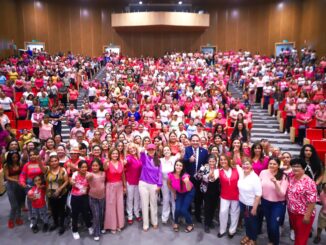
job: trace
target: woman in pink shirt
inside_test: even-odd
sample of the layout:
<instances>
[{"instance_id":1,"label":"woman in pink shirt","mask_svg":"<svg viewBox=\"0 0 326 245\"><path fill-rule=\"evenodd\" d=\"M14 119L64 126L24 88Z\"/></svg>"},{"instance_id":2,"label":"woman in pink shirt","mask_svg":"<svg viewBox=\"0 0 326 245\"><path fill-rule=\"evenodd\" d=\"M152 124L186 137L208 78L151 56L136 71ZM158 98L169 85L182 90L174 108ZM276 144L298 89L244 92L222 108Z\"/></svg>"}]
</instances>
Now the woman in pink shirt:
<instances>
[{"instance_id":1,"label":"woman in pink shirt","mask_svg":"<svg viewBox=\"0 0 326 245\"><path fill-rule=\"evenodd\" d=\"M126 158L125 167L125 171L127 187L127 204L128 224L133 224L133 213L135 216L137 221L141 221L140 212L140 197L138 185L142 167L142 163L139 157L139 152L138 147L133 143L128 144L127 152L128 154Z\"/></svg>"},{"instance_id":2,"label":"woman in pink shirt","mask_svg":"<svg viewBox=\"0 0 326 245\"><path fill-rule=\"evenodd\" d=\"M77 107L77 102L79 94L78 90L76 90L75 86L72 86L71 90L70 88L69 91L69 102L73 104L75 107L76 109Z\"/></svg>"},{"instance_id":3,"label":"woman in pink shirt","mask_svg":"<svg viewBox=\"0 0 326 245\"><path fill-rule=\"evenodd\" d=\"M286 208L286 193L288 185L288 181L286 176L283 171L280 167L280 160L277 158L270 158L268 165L268 169L262 171L259 176L261 180L262 184L262 199L261 204L263 209L264 215L266 219L269 242L275 245L279 245L280 234L279 233L280 222L284 219Z\"/></svg>"},{"instance_id":4,"label":"woman in pink shirt","mask_svg":"<svg viewBox=\"0 0 326 245\"><path fill-rule=\"evenodd\" d=\"M173 193L175 197L175 208L174 223L173 228L175 232L179 231L179 220L180 216L184 217L186 221L186 227L185 232L188 233L193 231L194 227L189 209L195 194L195 191L192 184L190 180L190 176L185 172L184 163L180 161L176 161L173 172L170 172L168 175L167 184L169 188Z\"/></svg>"},{"instance_id":5,"label":"woman in pink shirt","mask_svg":"<svg viewBox=\"0 0 326 245\"><path fill-rule=\"evenodd\" d=\"M45 141L49 138L52 138L54 135L53 126L50 122L49 120L49 116L47 115L45 115L43 119L44 120L40 122L39 131L39 138L41 141Z\"/></svg>"},{"instance_id":6,"label":"woman in pink shirt","mask_svg":"<svg viewBox=\"0 0 326 245\"><path fill-rule=\"evenodd\" d=\"M94 240L98 242L102 229L103 231L104 224L105 198L105 174L103 170L103 165L101 161L96 157L91 163L92 172L86 176L88 180L89 184L89 194L88 192L89 197L90 207L92 212L93 220Z\"/></svg>"},{"instance_id":7,"label":"woman in pink shirt","mask_svg":"<svg viewBox=\"0 0 326 245\"><path fill-rule=\"evenodd\" d=\"M305 170L307 166L306 162L301 159L297 158L291 160L290 163L293 170L292 174L289 177L289 184L287 194L287 202L289 217L290 222L294 230L295 234L295 238L294 245L304 245L308 244L309 234L311 231L312 225L314 221L316 211L315 207L317 199L317 191L315 182L311 178L305 174Z\"/></svg>"},{"instance_id":8,"label":"woman in pink shirt","mask_svg":"<svg viewBox=\"0 0 326 245\"><path fill-rule=\"evenodd\" d=\"M264 155L263 147L260 142L257 142L253 144L251 148L251 153L252 167L255 173L259 176L261 172L262 171L268 168L269 157Z\"/></svg>"},{"instance_id":9,"label":"woman in pink shirt","mask_svg":"<svg viewBox=\"0 0 326 245\"><path fill-rule=\"evenodd\" d=\"M109 153L109 159L104 165L106 176L106 207L104 224L104 228L111 230L111 233L114 234L119 231L124 227L124 213L123 196L126 191L126 184L124 170L123 162L119 160L119 152L116 148L112 148Z\"/></svg>"},{"instance_id":10,"label":"woman in pink shirt","mask_svg":"<svg viewBox=\"0 0 326 245\"><path fill-rule=\"evenodd\" d=\"M296 119L299 125L298 134L298 142L301 146L303 144L303 140L305 136L306 128L308 128L309 123L312 121L312 116L307 110L306 106L303 106L296 115Z\"/></svg>"},{"instance_id":11,"label":"woman in pink shirt","mask_svg":"<svg viewBox=\"0 0 326 245\"><path fill-rule=\"evenodd\" d=\"M77 120L75 125L76 126L72 128L70 132L70 139L76 139L76 132L79 131L83 132L83 134L85 134L85 130L84 127L81 126L81 122L78 120Z\"/></svg>"},{"instance_id":12,"label":"woman in pink shirt","mask_svg":"<svg viewBox=\"0 0 326 245\"><path fill-rule=\"evenodd\" d=\"M28 112L29 112L27 103L25 102L25 98L22 96L20 99L20 101L16 103L16 106L18 117L17 119L20 120L27 120L28 118Z\"/></svg>"},{"instance_id":13,"label":"woman in pink shirt","mask_svg":"<svg viewBox=\"0 0 326 245\"><path fill-rule=\"evenodd\" d=\"M39 139L39 129L41 121L43 120L44 114L41 110L39 106L36 106L34 112L32 113L31 120L33 127L33 132L37 139L38 137Z\"/></svg>"},{"instance_id":14,"label":"woman in pink shirt","mask_svg":"<svg viewBox=\"0 0 326 245\"><path fill-rule=\"evenodd\" d=\"M89 185L87 177L86 179L87 173L87 169L88 167L87 162L82 160L78 164L78 171L74 172L70 181L72 186L71 195L71 199L72 221L72 228L73 238L76 240L80 239L78 231L78 218L80 214L81 214L88 230L90 235L93 235L94 230L91 226L91 218L89 212L89 204L88 191Z\"/></svg>"}]
</instances>

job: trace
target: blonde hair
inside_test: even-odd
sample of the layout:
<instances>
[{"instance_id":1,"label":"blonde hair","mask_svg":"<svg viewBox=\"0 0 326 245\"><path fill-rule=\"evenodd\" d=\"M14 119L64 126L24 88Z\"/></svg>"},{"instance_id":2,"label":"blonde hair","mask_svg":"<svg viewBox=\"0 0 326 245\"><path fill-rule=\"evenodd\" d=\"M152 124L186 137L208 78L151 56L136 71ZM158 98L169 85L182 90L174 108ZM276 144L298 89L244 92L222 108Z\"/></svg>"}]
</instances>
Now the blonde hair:
<instances>
[{"instance_id":1,"label":"blonde hair","mask_svg":"<svg viewBox=\"0 0 326 245\"><path fill-rule=\"evenodd\" d=\"M130 148L135 148L136 149L136 153L139 158L140 151L138 146L134 143L129 143L127 147L127 153L130 154Z\"/></svg>"}]
</instances>

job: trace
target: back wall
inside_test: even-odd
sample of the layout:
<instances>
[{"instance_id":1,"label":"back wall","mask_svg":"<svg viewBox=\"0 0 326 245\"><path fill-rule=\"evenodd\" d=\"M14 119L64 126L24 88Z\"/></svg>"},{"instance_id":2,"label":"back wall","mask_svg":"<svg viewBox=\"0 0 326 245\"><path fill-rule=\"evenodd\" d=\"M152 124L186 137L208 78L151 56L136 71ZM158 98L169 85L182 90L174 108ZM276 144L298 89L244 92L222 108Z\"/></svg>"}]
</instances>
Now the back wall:
<instances>
[{"instance_id":1,"label":"back wall","mask_svg":"<svg viewBox=\"0 0 326 245\"><path fill-rule=\"evenodd\" d=\"M292 0L284 2L268 1L256 4L238 4L203 6L210 14L210 27L201 32L148 32L144 31L118 32L111 26L111 13L117 11L117 7L102 3L61 1L39 0L0 0L0 14L3 18L0 24L1 48L0 47L1 56L8 56L11 52L6 45L12 40L16 43L18 48L24 48L24 41L36 40L46 43L46 50L51 53L59 51L66 51L70 50L75 53L94 56L101 54L104 45L113 44L120 45L123 53L132 56L148 55L158 56L167 51L194 51L199 49L201 45L211 44L217 46L219 50L234 50L243 49L269 55L274 53L274 43L284 40L295 41L298 48L304 45L311 45L321 55L326 55L326 26L322 24L323 11L326 7L326 0L308 0L298 1Z\"/></svg>"}]
</instances>

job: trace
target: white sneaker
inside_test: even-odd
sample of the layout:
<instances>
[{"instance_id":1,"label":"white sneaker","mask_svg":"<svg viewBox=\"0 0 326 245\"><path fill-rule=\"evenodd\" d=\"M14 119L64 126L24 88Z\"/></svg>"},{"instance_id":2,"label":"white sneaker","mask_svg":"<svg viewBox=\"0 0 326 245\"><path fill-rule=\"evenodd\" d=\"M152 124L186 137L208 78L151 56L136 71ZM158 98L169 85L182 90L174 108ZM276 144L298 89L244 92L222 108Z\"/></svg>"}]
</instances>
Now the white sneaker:
<instances>
[{"instance_id":1,"label":"white sneaker","mask_svg":"<svg viewBox=\"0 0 326 245\"><path fill-rule=\"evenodd\" d=\"M286 131L283 133L286 135L289 133Z\"/></svg>"},{"instance_id":2,"label":"white sneaker","mask_svg":"<svg viewBox=\"0 0 326 245\"><path fill-rule=\"evenodd\" d=\"M101 234L105 234L106 232L106 230L104 228L102 231L101 229Z\"/></svg>"},{"instance_id":3,"label":"white sneaker","mask_svg":"<svg viewBox=\"0 0 326 245\"><path fill-rule=\"evenodd\" d=\"M31 224L30 222L30 228L34 227L33 226L32 222Z\"/></svg>"},{"instance_id":4,"label":"white sneaker","mask_svg":"<svg viewBox=\"0 0 326 245\"><path fill-rule=\"evenodd\" d=\"M95 237L94 238L95 241L99 241L100 239L101 238L97 236Z\"/></svg>"},{"instance_id":5,"label":"white sneaker","mask_svg":"<svg viewBox=\"0 0 326 245\"><path fill-rule=\"evenodd\" d=\"M94 230L91 226L90 228L88 228L89 235L93 235L94 234Z\"/></svg>"},{"instance_id":6,"label":"white sneaker","mask_svg":"<svg viewBox=\"0 0 326 245\"><path fill-rule=\"evenodd\" d=\"M290 230L290 238L293 242L295 239L295 235L294 230Z\"/></svg>"},{"instance_id":7,"label":"white sneaker","mask_svg":"<svg viewBox=\"0 0 326 245\"><path fill-rule=\"evenodd\" d=\"M72 235L73 233L73 238L76 240L80 239L80 236L78 232L73 232Z\"/></svg>"}]
</instances>

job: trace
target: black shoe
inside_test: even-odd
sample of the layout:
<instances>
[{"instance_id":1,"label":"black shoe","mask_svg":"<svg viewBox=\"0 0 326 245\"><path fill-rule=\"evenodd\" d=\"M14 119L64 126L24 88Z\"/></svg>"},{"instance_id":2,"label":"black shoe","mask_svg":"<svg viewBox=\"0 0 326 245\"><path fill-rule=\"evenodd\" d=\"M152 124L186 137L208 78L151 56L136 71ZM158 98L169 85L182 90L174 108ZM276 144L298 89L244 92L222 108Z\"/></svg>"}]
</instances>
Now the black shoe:
<instances>
[{"instance_id":1,"label":"black shoe","mask_svg":"<svg viewBox=\"0 0 326 245\"><path fill-rule=\"evenodd\" d=\"M49 228L48 224L44 224L42 230L43 232L47 232L49 229Z\"/></svg>"},{"instance_id":2,"label":"black shoe","mask_svg":"<svg viewBox=\"0 0 326 245\"><path fill-rule=\"evenodd\" d=\"M33 233L37 233L39 230L39 229L37 225L33 225L31 229L32 229Z\"/></svg>"},{"instance_id":3,"label":"black shoe","mask_svg":"<svg viewBox=\"0 0 326 245\"><path fill-rule=\"evenodd\" d=\"M210 233L210 229L208 225L205 225L204 229L205 233Z\"/></svg>"},{"instance_id":4,"label":"black shoe","mask_svg":"<svg viewBox=\"0 0 326 245\"><path fill-rule=\"evenodd\" d=\"M58 226L54 224L50 226L49 230L50 232L56 230Z\"/></svg>"},{"instance_id":5,"label":"black shoe","mask_svg":"<svg viewBox=\"0 0 326 245\"><path fill-rule=\"evenodd\" d=\"M228 233L228 237L231 239L234 237L235 233L234 234Z\"/></svg>"},{"instance_id":6,"label":"black shoe","mask_svg":"<svg viewBox=\"0 0 326 245\"><path fill-rule=\"evenodd\" d=\"M217 237L220 238L226 235L226 233L221 234L219 233L218 232Z\"/></svg>"},{"instance_id":7,"label":"black shoe","mask_svg":"<svg viewBox=\"0 0 326 245\"><path fill-rule=\"evenodd\" d=\"M60 235L61 235L65 232L65 228L64 227L60 227L58 233Z\"/></svg>"}]
</instances>

